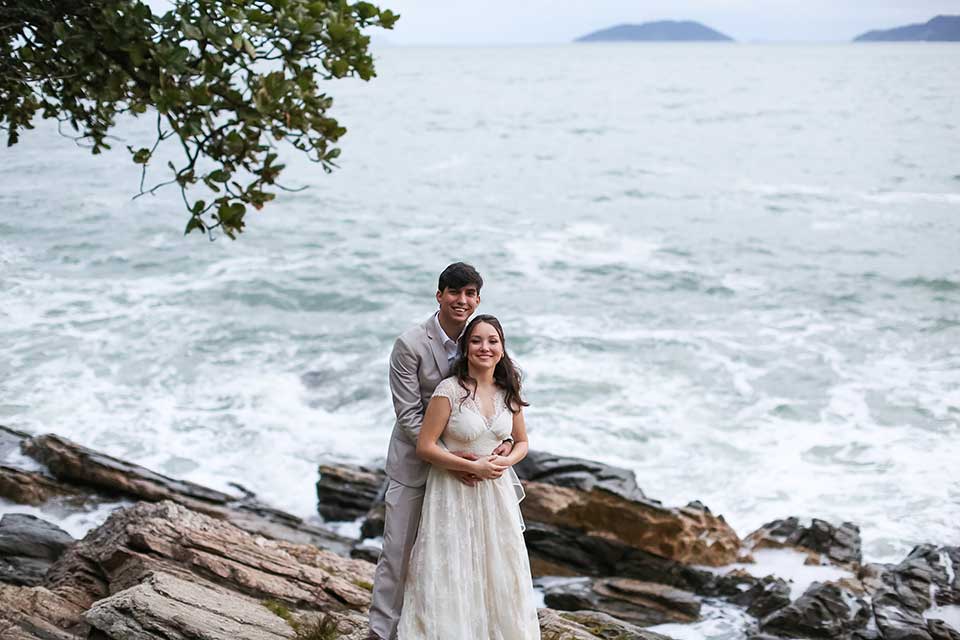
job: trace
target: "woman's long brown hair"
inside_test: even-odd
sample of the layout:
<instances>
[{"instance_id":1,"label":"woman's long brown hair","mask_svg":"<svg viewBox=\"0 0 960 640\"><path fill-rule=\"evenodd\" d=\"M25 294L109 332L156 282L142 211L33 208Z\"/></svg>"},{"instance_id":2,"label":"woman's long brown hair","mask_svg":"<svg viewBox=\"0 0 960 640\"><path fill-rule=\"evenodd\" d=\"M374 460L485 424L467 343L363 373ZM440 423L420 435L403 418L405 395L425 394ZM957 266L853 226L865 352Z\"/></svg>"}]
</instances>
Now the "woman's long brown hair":
<instances>
[{"instance_id":1,"label":"woman's long brown hair","mask_svg":"<svg viewBox=\"0 0 960 640\"><path fill-rule=\"evenodd\" d=\"M476 386L476 380L470 376L467 356L470 338L476 326L482 323L488 324L495 328L499 336L503 350L502 357L495 367L494 374L494 382L506 392L505 403L508 409L513 413L519 412L523 406L530 406L521 396L521 374L507 353L504 333L501 325L497 318L491 315L477 315L466 327L459 341L459 356L453 366L453 373L457 378L460 386L470 394L475 394Z\"/></svg>"}]
</instances>

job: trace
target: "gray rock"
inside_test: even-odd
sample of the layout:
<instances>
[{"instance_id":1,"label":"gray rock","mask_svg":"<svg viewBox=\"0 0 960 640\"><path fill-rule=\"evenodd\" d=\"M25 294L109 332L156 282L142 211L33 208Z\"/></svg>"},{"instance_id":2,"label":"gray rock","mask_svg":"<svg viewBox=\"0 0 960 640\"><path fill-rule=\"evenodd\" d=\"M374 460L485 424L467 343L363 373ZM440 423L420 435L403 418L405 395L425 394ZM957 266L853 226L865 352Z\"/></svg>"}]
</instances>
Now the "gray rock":
<instances>
[{"instance_id":1,"label":"gray rock","mask_svg":"<svg viewBox=\"0 0 960 640\"><path fill-rule=\"evenodd\" d=\"M373 581L373 566L365 562L349 559L311 545L269 539L248 532L229 522L190 510L169 500L158 503L141 503L113 512L105 523L71 546L49 571L45 583L50 589L70 589L75 601L92 603L139 583L149 574L162 572L180 576L194 575L216 582L218 586L263 600L272 599L314 610L349 607L359 610L368 606L370 594L366 586Z\"/></svg>"},{"instance_id":2,"label":"gray rock","mask_svg":"<svg viewBox=\"0 0 960 640\"><path fill-rule=\"evenodd\" d=\"M387 479L384 471L376 468L358 465L319 465L320 476L316 486L318 501L318 510L325 520L334 521L353 520L362 516L371 508L383 492Z\"/></svg>"},{"instance_id":3,"label":"gray rock","mask_svg":"<svg viewBox=\"0 0 960 640\"><path fill-rule=\"evenodd\" d=\"M747 612L758 619L764 617L777 610L790 604L791 600L791 592L789 584L782 579L771 576L767 576L756 582L747 590L730 598L731 602L747 607Z\"/></svg>"},{"instance_id":4,"label":"gray rock","mask_svg":"<svg viewBox=\"0 0 960 640\"><path fill-rule=\"evenodd\" d=\"M9 513L0 518L0 555L17 555L54 561L61 555L65 548L74 542L74 538L57 526L33 515L16 513Z\"/></svg>"},{"instance_id":5,"label":"gray rock","mask_svg":"<svg viewBox=\"0 0 960 640\"><path fill-rule=\"evenodd\" d=\"M544 608L538 611L543 640L671 640L666 636L646 630L603 613L590 611L559 612Z\"/></svg>"},{"instance_id":6,"label":"gray rock","mask_svg":"<svg viewBox=\"0 0 960 640\"><path fill-rule=\"evenodd\" d=\"M168 640L172 638L199 640L283 640L295 638L295 634L289 624L254 599L211 585L185 580L163 573L156 573L141 583L95 603L84 616L85 620L108 637L117 640Z\"/></svg>"},{"instance_id":7,"label":"gray rock","mask_svg":"<svg viewBox=\"0 0 960 640\"><path fill-rule=\"evenodd\" d=\"M0 584L0 637L4 640L78 640L88 638L89 626L81 619L84 607L63 594L53 592L43 587L31 587Z\"/></svg>"},{"instance_id":8,"label":"gray rock","mask_svg":"<svg viewBox=\"0 0 960 640\"><path fill-rule=\"evenodd\" d=\"M577 579L543 582L546 605L552 608L565 611L577 611L586 610L597 611L636 625L647 626L669 622L692 622L699 618L700 600L691 593L660 584L622 578Z\"/></svg>"},{"instance_id":9,"label":"gray rock","mask_svg":"<svg viewBox=\"0 0 960 640\"><path fill-rule=\"evenodd\" d=\"M927 628L933 640L960 640L960 632L941 620L931 619L927 621Z\"/></svg>"},{"instance_id":10,"label":"gray rock","mask_svg":"<svg viewBox=\"0 0 960 640\"><path fill-rule=\"evenodd\" d=\"M205 512L238 499L237 497L190 482L174 479L155 472L139 465L87 448L55 435L47 434L25 440L21 447L25 453L45 465L57 479L75 484L84 485L110 493L153 502L169 499L177 499L193 510Z\"/></svg>"},{"instance_id":11,"label":"gray rock","mask_svg":"<svg viewBox=\"0 0 960 640\"><path fill-rule=\"evenodd\" d=\"M24 452L45 466L59 487L67 486L74 494L86 488L86 497L94 501L114 500L119 497L150 502L173 501L195 511L228 521L247 531L275 539L319 546L345 556L349 554L352 541L320 526L307 523L300 518L263 504L250 492L236 484L237 493L220 492L197 484L168 477L141 466L96 451L51 434L25 439L20 444ZM0 468L0 488L4 476ZM34 480L42 476L31 474Z\"/></svg>"},{"instance_id":12,"label":"gray rock","mask_svg":"<svg viewBox=\"0 0 960 640\"><path fill-rule=\"evenodd\" d=\"M32 586L40 584L50 565L61 556L68 546L74 542L73 538L59 527L34 516L26 514L5 514L0 521L0 581L10 584Z\"/></svg>"},{"instance_id":13,"label":"gray rock","mask_svg":"<svg viewBox=\"0 0 960 640\"><path fill-rule=\"evenodd\" d=\"M832 583L813 583L801 597L791 604L775 611L760 621L760 628L763 632L790 638L844 638L856 630L865 627L870 617L870 610L866 603Z\"/></svg>"},{"instance_id":14,"label":"gray rock","mask_svg":"<svg viewBox=\"0 0 960 640\"><path fill-rule=\"evenodd\" d=\"M381 548L370 544L361 544L354 545L350 554L351 558L363 560L375 564L378 562L381 550Z\"/></svg>"},{"instance_id":15,"label":"gray rock","mask_svg":"<svg viewBox=\"0 0 960 640\"><path fill-rule=\"evenodd\" d=\"M364 518L361 528L361 539L375 538L383 535L385 524L385 511L386 507L384 502L380 501L371 507Z\"/></svg>"},{"instance_id":16,"label":"gray rock","mask_svg":"<svg viewBox=\"0 0 960 640\"><path fill-rule=\"evenodd\" d=\"M530 451L526 457L513 468L521 480L538 482L589 491L595 487L601 488L631 500L646 498L638 485L633 471L585 459L560 456L542 451Z\"/></svg>"},{"instance_id":17,"label":"gray rock","mask_svg":"<svg viewBox=\"0 0 960 640\"><path fill-rule=\"evenodd\" d=\"M877 627L884 640L924 640L952 638L951 633L960 636L959 631L942 622L925 619L924 612L935 605L960 604L960 578L957 574L957 568L960 564L960 547L937 547L933 545L919 545L899 564L889 567L879 575L880 585L872 594L873 611Z\"/></svg>"},{"instance_id":18,"label":"gray rock","mask_svg":"<svg viewBox=\"0 0 960 640\"><path fill-rule=\"evenodd\" d=\"M748 575L720 575L647 552L622 543L606 536L539 523L528 519L526 523L525 538L534 574L539 576L554 575L617 576L664 584L705 596L734 596L753 585L758 579Z\"/></svg>"},{"instance_id":19,"label":"gray rock","mask_svg":"<svg viewBox=\"0 0 960 640\"><path fill-rule=\"evenodd\" d=\"M852 523L846 522L837 527L823 520L813 519L809 526L802 526L798 518L792 517L781 520L776 520L766 524L745 538L744 543L745 548L753 549L791 547L814 552L828 558L833 562L846 565L859 564L862 559L859 527Z\"/></svg>"}]
</instances>

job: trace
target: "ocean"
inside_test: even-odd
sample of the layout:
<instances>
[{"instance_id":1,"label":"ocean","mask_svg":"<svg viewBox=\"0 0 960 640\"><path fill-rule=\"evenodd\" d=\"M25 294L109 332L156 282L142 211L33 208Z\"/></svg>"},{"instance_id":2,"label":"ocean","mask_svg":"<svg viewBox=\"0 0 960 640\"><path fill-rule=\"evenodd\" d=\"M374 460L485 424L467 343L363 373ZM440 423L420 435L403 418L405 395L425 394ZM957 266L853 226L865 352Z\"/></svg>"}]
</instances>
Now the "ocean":
<instances>
[{"instance_id":1,"label":"ocean","mask_svg":"<svg viewBox=\"0 0 960 640\"><path fill-rule=\"evenodd\" d=\"M147 118L119 124L114 152L94 157L42 121L16 147L0 149L0 423L34 433L52 432L165 473L219 488L239 481L267 502L305 517L314 516L318 462L374 463L385 455L393 418L386 367L394 337L434 312L437 274L452 260L471 261L486 278L479 310L502 319L510 352L524 373L531 447L629 467L647 495L675 506L699 499L744 535L768 520L790 516L859 524L867 561L898 561L915 543L956 543L960 529L960 159L960 46L922 44L831 45L573 44L559 46L378 49L378 79L329 82L335 114L348 129L338 170L329 175L287 149L284 184L294 189L248 217L247 231L236 241L182 235L187 216L176 192L132 200L140 177L124 146L149 146L153 123ZM75 536L106 515L70 519Z\"/></svg>"}]
</instances>

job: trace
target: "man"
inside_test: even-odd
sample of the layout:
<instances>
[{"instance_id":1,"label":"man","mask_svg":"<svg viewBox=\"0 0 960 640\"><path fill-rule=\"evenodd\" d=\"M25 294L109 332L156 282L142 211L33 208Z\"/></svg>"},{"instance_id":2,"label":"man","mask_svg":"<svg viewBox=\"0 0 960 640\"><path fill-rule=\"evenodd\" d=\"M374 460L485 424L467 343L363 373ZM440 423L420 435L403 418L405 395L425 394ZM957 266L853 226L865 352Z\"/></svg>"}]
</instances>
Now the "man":
<instances>
[{"instance_id":1,"label":"man","mask_svg":"<svg viewBox=\"0 0 960 640\"><path fill-rule=\"evenodd\" d=\"M396 417L387 455L386 470L389 481L385 497L386 509L383 545L377 566L369 618L372 639L394 640L403 601L403 589L411 552L418 530L427 474L429 466L415 455L417 440L426 408L437 385L450 374L451 366L457 355L459 338L467 322L479 304L483 280L475 268L460 261L448 266L440 275L436 294L439 310L425 322L408 330L397 339L390 358L389 380ZM513 445L508 439L494 453L507 456ZM460 481L473 486L477 479L461 475ZM466 458L477 459L472 454L456 453Z\"/></svg>"}]
</instances>

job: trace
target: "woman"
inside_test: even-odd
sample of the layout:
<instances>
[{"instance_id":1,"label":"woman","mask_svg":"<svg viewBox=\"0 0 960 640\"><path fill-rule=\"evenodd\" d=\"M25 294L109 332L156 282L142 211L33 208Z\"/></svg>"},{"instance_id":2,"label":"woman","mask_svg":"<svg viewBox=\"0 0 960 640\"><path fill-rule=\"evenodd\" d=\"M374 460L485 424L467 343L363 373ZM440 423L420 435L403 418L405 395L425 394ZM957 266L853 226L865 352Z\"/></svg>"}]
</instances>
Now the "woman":
<instances>
[{"instance_id":1,"label":"woman","mask_svg":"<svg viewBox=\"0 0 960 640\"><path fill-rule=\"evenodd\" d=\"M424 416L416 453L432 465L427 480L418 538L412 552L398 632L398 640L528 640L541 638L528 560L522 533L523 525L518 502L524 496L512 467L526 455L528 448L522 407L527 405L520 395L520 378L506 352L502 327L495 317L481 314L468 324L459 342L460 357L453 367L454 375L439 383ZM508 456L490 455L500 442L512 436L515 445ZM481 479L473 487L463 483L451 471L466 472ZM472 462L448 452L467 451L480 457Z\"/></svg>"}]
</instances>

